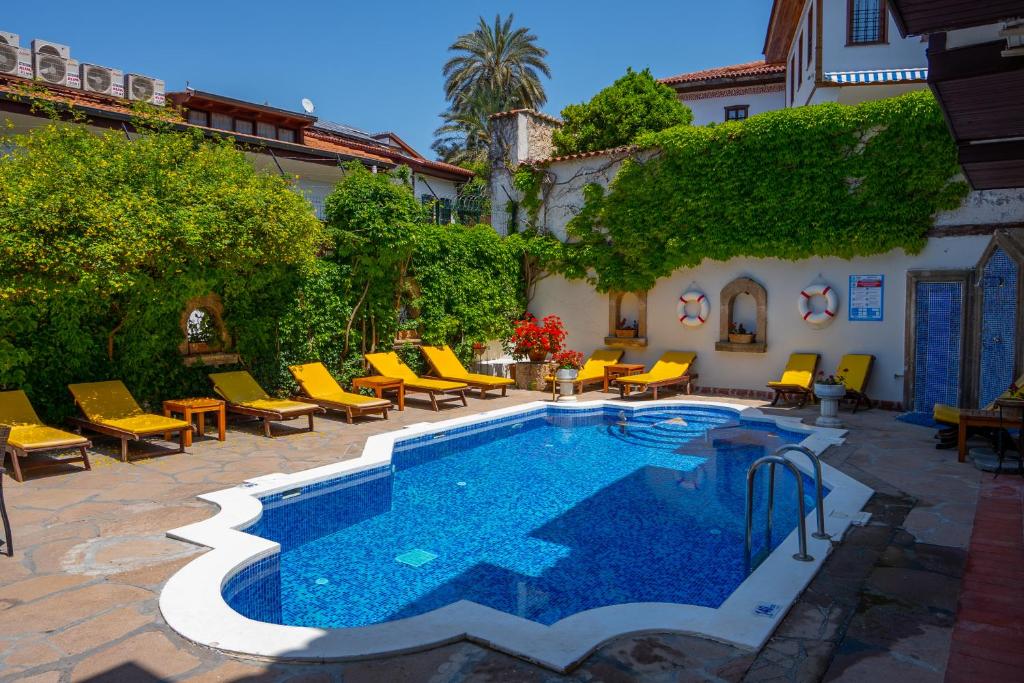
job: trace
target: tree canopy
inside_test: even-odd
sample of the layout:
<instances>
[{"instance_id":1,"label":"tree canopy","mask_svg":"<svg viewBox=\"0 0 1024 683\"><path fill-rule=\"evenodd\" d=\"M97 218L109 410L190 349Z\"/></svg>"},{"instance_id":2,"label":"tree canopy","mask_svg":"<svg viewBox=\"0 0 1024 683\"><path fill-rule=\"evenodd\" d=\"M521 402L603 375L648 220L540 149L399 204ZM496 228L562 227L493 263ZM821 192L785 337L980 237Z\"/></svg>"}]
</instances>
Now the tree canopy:
<instances>
[{"instance_id":1,"label":"tree canopy","mask_svg":"<svg viewBox=\"0 0 1024 683\"><path fill-rule=\"evenodd\" d=\"M625 75L595 95L589 102L569 105L560 113L565 124L554 133L554 144L558 154L571 154L611 148L632 143L641 135L660 131L678 125L689 124L692 120L692 112L680 102L671 88L655 80L648 69L638 72L628 69Z\"/></svg>"}]
</instances>

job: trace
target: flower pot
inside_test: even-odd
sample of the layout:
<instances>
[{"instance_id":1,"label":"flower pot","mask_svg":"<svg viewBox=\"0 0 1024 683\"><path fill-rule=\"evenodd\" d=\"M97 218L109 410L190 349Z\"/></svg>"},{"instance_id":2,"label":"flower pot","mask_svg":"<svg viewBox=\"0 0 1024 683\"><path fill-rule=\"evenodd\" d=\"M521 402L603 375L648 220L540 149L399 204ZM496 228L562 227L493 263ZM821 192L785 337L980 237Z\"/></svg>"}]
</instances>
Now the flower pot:
<instances>
[{"instance_id":1,"label":"flower pot","mask_svg":"<svg viewBox=\"0 0 1024 683\"><path fill-rule=\"evenodd\" d=\"M615 336L621 338L635 338L638 330L631 328L627 329L615 329Z\"/></svg>"},{"instance_id":2,"label":"flower pot","mask_svg":"<svg viewBox=\"0 0 1024 683\"><path fill-rule=\"evenodd\" d=\"M729 333L728 338L731 343L742 344L748 344L753 343L755 334L751 333L741 334L733 333Z\"/></svg>"},{"instance_id":3,"label":"flower pot","mask_svg":"<svg viewBox=\"0 0 1024 683\"><path fill-rule=\"evenodd\" d=\"M574 394L574 383L577 378L579 373L579 369L559 368L555 375L559 385L559 401L575 401L576 397Z\"/></svg>"},{"instance_id":4,"label":"flower pot","mask_svg":"<svg viewBox=\"0 0 1024 683\"><path fill-rule=\"evenodd\" d=\"M531 349L528 353L529 360L532 362L543 362L546 358L548 354L547 350L541 349Z\"/></svg>"},{"instance_id":5,"label":"flower pot","mask_svg":"<svg viewBox=\"0 0 1024 683\"><path fill-rule=\"evenodd\" d=\"M838 418L838 403L846 394L846 388L844 384L823 384L815 383L814 392L820 402L820 415L815 422L816 426L835 428L840 428L844 425Z\"/></svg>"}]
</instances>

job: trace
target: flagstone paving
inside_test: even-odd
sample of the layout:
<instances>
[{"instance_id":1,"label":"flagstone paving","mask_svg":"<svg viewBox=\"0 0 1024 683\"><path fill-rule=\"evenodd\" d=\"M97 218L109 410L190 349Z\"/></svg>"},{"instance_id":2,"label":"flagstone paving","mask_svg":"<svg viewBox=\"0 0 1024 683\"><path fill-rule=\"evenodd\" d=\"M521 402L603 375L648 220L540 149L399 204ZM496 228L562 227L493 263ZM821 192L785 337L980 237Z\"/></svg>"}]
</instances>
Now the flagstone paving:
<instances>
[{"instance_id":1,"label":"flagstone paving","mask_svg":"<svg viewBox=\"0 0 1024 683\"><path fill-rule=\"evenodd\" d=\"M23 484L4 481L15 535L15 557L0 557L0 679L31 682L108 681L615 681L865 680L942 681L965 554L970 538L979 484L983 475L969 465L957 464L954 452L934 450L931 430L895 421L893 413L875 410L841 415L852 428L846 444L829 450L826 460L879 491L868 507L875 515L871 524L848 535L761 654L692 636L668 633L626 636L605 644L566 678L473 643L461 642L410 655L331 665L297 665L237 659L184 641L166 626L158 613L157 598L165 580L204 549L166 538L166 530L212 516L214 508L194 496L272 472L292 472L358 456L367 436L418 422L438 420L544 398L539 392L516 392L434 413L413 399L389 421L367 419L350 426L341 419L319 419L314 434L278 426L275 439L263 439L254 423L231 423L226 443L199 437L187 454L168 453L151 443L135 448L130 465L116 460L115 444L98 438L90 473L73 466L35 474ZM812 419L814 407L767 411Z\"/></svg>"}]
</instances>

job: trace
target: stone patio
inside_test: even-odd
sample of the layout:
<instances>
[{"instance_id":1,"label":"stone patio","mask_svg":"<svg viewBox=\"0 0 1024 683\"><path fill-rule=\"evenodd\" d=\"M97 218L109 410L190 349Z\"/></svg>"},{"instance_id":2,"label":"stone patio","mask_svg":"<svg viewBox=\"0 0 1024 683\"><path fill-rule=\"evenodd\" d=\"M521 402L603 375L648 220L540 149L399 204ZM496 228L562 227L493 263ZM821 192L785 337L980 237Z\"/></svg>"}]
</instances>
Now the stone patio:
<instances>
[{"instance_id":1,"label":"stone patio","mask_svg":"<svg viewBox=\"0 0 1024 683\"><path fill-rule=\"evenodd\" d=\"M164 531L211 516L214 509L194 496L260 475L301 470L359 455L366 436L419 422L438 420L549 397L537 392L514 391L506 398L472 399L468 408L450 406L435 414L414 398L388 422L368 418L350 426L339 418L319 418L315 434L278 426L273 440L261 437L254 423L230 423L227 442L198 438L188 454L162 453L155 443L135 448L131 465L116 460L114 443L98 439L91 472L75 471L76 465L32 475L24 484L4 481L15 537L15 557L0 557L0 679L36 683L66 681L611 681L867 680L940 681L944 675L960 582L982 475L970 465L957 464L955 452L934 450L931 430L897 422L894 413L875 410L841 416L852 430L846 445L831 448L824 459L878 491L868 508L875 514L871 525L851 531L763 651L755 654L697 637L675 634L650 634L621 638L605 644L567 678L466 641L407 656L331 665L290 665L238 660L182 640L163 623L156 605L163 582L203 549L166 538ZM816 409L766 409L771 413L810 417ZM587 398L609 397L592 391Z\"/></svg>"}]
</instances>

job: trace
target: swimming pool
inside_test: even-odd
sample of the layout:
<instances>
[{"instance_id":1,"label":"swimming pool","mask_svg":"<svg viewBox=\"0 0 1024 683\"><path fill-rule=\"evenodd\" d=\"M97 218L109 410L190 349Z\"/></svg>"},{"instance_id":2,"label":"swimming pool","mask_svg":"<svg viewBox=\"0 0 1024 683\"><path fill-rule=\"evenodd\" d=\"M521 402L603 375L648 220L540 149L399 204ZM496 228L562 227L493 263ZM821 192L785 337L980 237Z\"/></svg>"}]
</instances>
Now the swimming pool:
<instances>
[{"instance_id":1,"label":"swimming pool","mask_svg":"<svg viewBox=\"0 0 1024 683\"><path fill-rule=\"evenodd\" d=\"M835 440L837 433L764 418L759 412L723 405L663 403L639 407L606 401L567 408L544 403L370 438L367 451L386 440L388 458L370 458L359 466L318 468L303 479L275 477L234 489L258 507L257 515L239 509L246 546L260 549L222 573L217 598L244 623L317 635L309 651L324 648L326 639L359 641L364 634L376 633L376 650L414 650L413 639L441 642L466 635L559 668L558 658L517 646L515 632L535 638L543 631L575 631L580 642L612 628L635 630L629 610L645 605L651 614L679 607L707 621L730 614L730 603L752 577L743 559L745 476L750 463L786 443ZM801 576L803 562L780 563L772 550L790 541L798 515L793 478L778 476L773 533L769 546L761 533L755 534L755 557L767 558L754 575L770 570ZM834 497L849 508L850 484L830 468L825 508L832 512ZM754 520L763 528L766 482L759 474ZM785 605L772 599L754 605L771 621ZM812 481L805 475L805 507L810 514L814 504ZM747 627L732 627L730 640L742 642ZM401 636L388 647L379 638L397 630ZM171 534L208 545L186 529ZM829 551L825 542L814 550L819 560ZM584 654L579 643L563 650ZM449 625L443 634L435 628L440 621Z\"/></svg>"}]
</instances>

